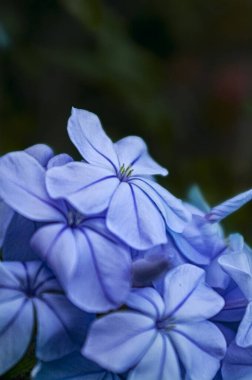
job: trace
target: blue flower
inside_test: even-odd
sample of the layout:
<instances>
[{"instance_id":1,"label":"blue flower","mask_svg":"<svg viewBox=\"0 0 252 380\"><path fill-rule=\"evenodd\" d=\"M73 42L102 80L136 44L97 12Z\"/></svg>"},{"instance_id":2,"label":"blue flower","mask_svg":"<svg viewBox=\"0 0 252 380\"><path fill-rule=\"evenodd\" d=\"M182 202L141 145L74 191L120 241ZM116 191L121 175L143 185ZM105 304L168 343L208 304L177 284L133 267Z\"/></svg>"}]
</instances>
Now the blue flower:
<instances>
[{"instance_id":1,"label":"blue flower","mask_svg":"<svg viewBox=\"0 0 252 380\"><path fill-rule=\"evenodd\" d=\"M245 313L239 327L238 332L236 338L236 342L239 346L244 347L252 346L252 251L244 242L242 237L238 234L236 235L237 245L237 249L235 253L229 254L224 255L219 258L219 262L222 267L230 276L237 284L244 295L248 301Z\"/></svg>"},{"instance_id":2,"label":"blue flower","mask_svg":"<svg viewBox=\"0 0 252 380\"><path fill-rule=\"evenodd\" d=\"M147 380L160 379L158 380L188 378L204 380L212 380L220 365L220 360L225 356L226 344L224 337L216 326L207 320L220 311L224 303L220 296L205 284L205 276L203 270L189 264L185 264L174 269L167 274L162 295L152 288L133 290L126 303L130 309L126 311L115 312L97 320L92 324L82 352L85 356L111 371L120 373L131 369L127 379L131 380L139 378ZM181 362L187 376L183 376L180 367Z\"/></svg>"},{"instance_id":3,"label":"blue flower","mask_svg":"<svg viewBox=\"0 0 252 380\"><path fill-rule=\"evenodd\" d=\"M180 201L159 185L152 178L153 174L167 175L167 170L160 166L149 156L146 145L141 138L134 136L127 137L113 144L104 132L96 115L86 111L73 109L68 126L69 137L87 162L73 162L63 166L49 170L47 174L47 187L50 194L53 198L64 198L75 208L83 214L96 214L107 210L106 224L109 230L129 245L137 249L147 249L153 246L167 242L166 227L178 233L182 232L191 215Z\"/></svg>"},{"instance_id":4,"label":"blue flower","mask_svg":"<svg viewBox=\"0 0 252 380\"><path fill-rule=\"evenodd\" d=\"M252 348L241 348L233 341L228 348L227 353L223 362L222 371L223 380L252 380Z\"/></svg>"},{"instance_id":5,"label":"blue flower","mask_svg":"<svg viewBox=\"0 0 252 380\"><path fill-rule=\"evenodd\" d=\"M76 352L56 361L46 362L42 362L37 365L34 369L32 375L32 380L65 380L63 379L72 380L119 380L122 378L117 375L107 371L98 366L96 363L92 362Z\"/></svg>"},{"instance_id":6,"label":"blue flower","mask_svg":"<svg viewBox=\"0 0 252 380\"><path fill-rule=\"evenodd\" d=\"M0 263L0 374L4 373L19 361L24 355L32 341L33 334L36 332L36 355L41 361L54 360L66 355L78 349L84 341L87 327L93 317L84 313L70 303L64 295L53 274L39 261L34 261L25 263L15 262L6 262Z\"/></svg>"},{"instance_id":7,"label":"blue flower","mask_svg":"<svg viewBox=\"0 0 252 380\"><path fill-rule=\"evenodd\" d=\"M36 231L32 238L32 247L55 273L65 291L73 303L89 312L102 312L113 309L122 304L130 291L131 281L131 257L128 248L116 240L106 229L104 218L95 216L85 217L71 207L65 201L51 199L46 189L45 182L45 176L46 170L32 157L25 152L16 152L5 155L0 161L0 194L6 203L21 215L33 221L44 222L43 226ZM60 165L65 162L66 156L53 158L55 164ZM16 260L19 260L17 251Z\"/></svg>"}]
</instances>

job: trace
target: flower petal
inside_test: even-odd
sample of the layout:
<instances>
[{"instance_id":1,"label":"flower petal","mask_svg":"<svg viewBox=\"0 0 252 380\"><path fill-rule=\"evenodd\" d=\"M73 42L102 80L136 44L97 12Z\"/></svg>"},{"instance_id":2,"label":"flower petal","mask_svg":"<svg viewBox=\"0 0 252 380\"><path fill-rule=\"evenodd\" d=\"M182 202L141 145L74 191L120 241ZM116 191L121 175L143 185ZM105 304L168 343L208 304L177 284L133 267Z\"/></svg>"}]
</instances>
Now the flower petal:
<instances>
[{"instance_id":1,"label":"flower petal","mask_svg":"<svg viewBox=\"0 0 252 380\"><path fill-rule=\"evenodd\" d=\"M213 208L206 216L207 220L213 223L219 222L231 214L236 211L252 199L252 190L248 190L228 200Z\"/></svg>"},{"instance_id":2,"label":"flower petal","mask_svg":"<svg viewBox=\"0 0 252 380\"><path fill-rule=\"evenodd\" d=\"M32 303L28 301L22 296L0 304L0 376L4 373L18 362L23 356L28 348L32 335L34 320Z\"/></svg>"},{"instance_id":3,"label":"flower petal","mask_svg":"<svg viewBox=\"0 0 252 380\"><path fill-rule=\"evenodd\" d=\"M250 302L247 306L245 314L239 326L236 338L236 342L239 346L244 347L252 347L252 302Z\"/></svg>"},{"instance_id":4,"label":"flower petal","mask_svg":"<svg viewBox=\"0 0 252 380\"><path fill-rule=\"evenodd\" d=\"M108 229L122 240L133 248L142 250L150 248L156 245L166 243L167 240L165 224L163 219L159 211L148 196L137 187L128 183L122 182L114 194L109 207L106 221Z\"/></svg>"},{"instance_id":5,"label":"flower petal","mask_svg":"<svg viewBox=\"0 0 252 380\"><path fill-rule=\"evenodd\" d=\"M62 220L62 215L61 211L49 197L45 187L45 171L41 165L31 156L24 152L15 152L3 156L0 160L0 195L6 203L16 211L29 219L37 221L57 221Z\"/></svg>"},{"instance_id":6,"label":"flower petal","mask_svg":"<svg viewBox=\"0 0 252 380\"><path fill-rule=\"evenodd\" d=\"M155 340L147 352L141 360L133 370L129 372L128 380L137 380L141 379L148 380L152 380L156 379L161 380L174 379L178 380L181 379L180 366L176 353L168 337L162 334L158 334Z\"/></svg>"},{"instance_id":7,"label":"flower petal","mask_svg":"<svg viewBox=\"0 0 252 380\"><path fill-rule=\"evenodd\" d=\"M185 206L180 199L178 199L161 186L155 182L146 178L133 178L129 181L141 189L152 201L152 202L163 216L168 228L175 232L181 233L185 228L185 227L191 219L191 212Z\"/></svg>"},{"instance_id":8,"label":"flower petal","mask_svg":"<svg viewBox=\"0 0 252 380\"><path fill-rule=\"evenodd\" d=\"M127 306L148 316L156 320L160 319L164 312L164 303L161 297L158 292L154 289L149 287L149 288L138 289L134 289L133 288L126 301Z\"/></svg>"},{"instance_id":9,"label":"flower petal","mask_svg":"<svg viewBox=\"0 0 252 380\"><path fill-rule=\"evenodd\" d=\"M34 300L36 307L38 323L38 329L36 350L36 354L38 358L45 361L58 359L74 351L78 350L82 341L84 341L86 331L85 320L85 314L75 307L67 300L65 296L58 294L44 294Z\"/></svg>"},{"instance_id":10,"label":"flower petal","mask_svg":"<svg viewBox=\"0 0 252 380\"><path fill-rule=\"evenodd\" d=\"M63 358L54 361L46 362L41 362L34 368L32 380L57 380L61 379L74 380L119 380L118 376L99 367L96 363L92 362L76 352L69 355Z\"/></svg>"},{"instance_id":11,"label":"flower petal","mask_svg":"<svg viewBox=\"0 0 252 380\"><path fill-rule=\"evenodd\" d=\"M189 324L180 324L168 333L184 366L186 371L186 378L206 380L212 380L220 367L220 360L224 357L226 350L226 342L224 337L218 328L212 323L208 321Z\"/></svg>"},{"instance_id":12,"label":"flower petal","mask_svg":"<svg viewBox=\"0 0 252 380\"><path fill-rule=\"evenodd\" d=\"M25 152L34 158L44 167L46 167L49 160L52 159L52 158L54 154L52 149L48 146L44 144L37 144L25 149Z\"/></svg>"},{"instance_id":13,"label":"flower petal","mask_svg":"<svg viewBox=\"0 0 252 380\"><path fill-rule=\"evenodd\" d=\"M166 309L165 310L165 317L180 320L200 321L211 317L218 313L224 306L224 301L221 296L208 286L205 284L205 272L201 268L188 264L184 264L174 269L167 274L165 278L164 291L163 295Z\"/></svg>"},{"instance_id":14,"label":"flower petal","mask_svg":"<svg viewBox=\"0 0 252 380\"><path fill-rule=\"evenodd\" d=\"M15 213L14 217L13 217L9 227L6 234L5 241L3 247L3 256L4 260L13 261L27 261L38 260L38 256L30 246L30 241L33 235L38 227L37 223L25 218L19 214Z\"/></svg>"},{"instance_id":15,"label":"flower petal","mask_svg":"<svg viewBox=\"0 0 252 380\"><path fill-rule=\"evenodd\" d=\"M154 341L157 334L155 327L154 321L150 318L140 314L132 312L117 312L106 316L95 321L92 325L84 347L82 350L83 355L92 360L93 360L103 367L114 372L121 373L136 365L141 359Z\"/></svg>"},{"instance_id":16,"label":"flower petal","mask_svg":"<svg viewBox=\"0 0 252 380\"><path fill-rule=\"evenodd\" d=\"M47 169L49 169L55 167L62 166L73 161L73 158L67 154L63 153L55 156L50 159L47 165Z\"/></svg>"},{"instance_id":17,"label":"flower petal","mask_svg":"<svg viewBox=\"0 0 252 380\"><path fill-rule=\"evenodd\" d=\"M223 380L251 380L252 376L252 363L251 359L252 355L252 348L248 349L242 348L236 345L234 340L228 348L227 353L223 362L222 371Z\"/></svg>"},{"instance_id":18,"label":"flower petal","mask_svg":"<svg viewBox=\"0 0 252 380\"><path fill-rule=\"evenodd\" d=\"M112 196L116 188L120 183L118 178L112 173L106 169L79 162L73 162L60 167L55 167L47 171L46 179L47 187L50 194L53 198L61 198L65 199L80 212L84 214L95 214L104 211L108 206Z\"/></svg>"},{"instance_id":19,"label":"flower petal","mask_svg":"<svg viewBox=\"0 0 252 380\"><path fill-rule=\"evenodd\" d=\"M252 300L252 257L250 252L243 251L239 253L230 253L220 256L218 261L221 266L230 276L238 285L248 300Z\"/></svg>"},{"instance_id":20,"label":"flower petal","mask_svg":"<svg viewBox=\"0 0 252 380\"><path fill-rule=\"evenodd\" d=\"M80 250L79 261L71 280L66 283L65 288L69 298L75 304L79 307L88 312L104 312L117 307L123 303L128 295L130 290L131 280L131 260L129 251L124 247L115 242L109 238L90 229L84 228L76 233L77 245Z\"/></svg>"},{"instance_id":21,"label":"flower petal","mask_svg":"<svg viewBox=\"0 0 252 380\"><path fill-rule=\"evenodd\" d=\"M0 199L0 247L2 247L8 228L14 214L14 212L4 201Z\"/></svg>"},{"instance_id":22,"label":"flower petal","mask_svg":"<svg viewBox=\"0 0 252 380\"><path fill-rule=\"evenodd\" d=\"M120 167L124 164L125 169L126 168L131 166L133 170L133 175L157 175L159 174L165 176L168 174L168 171L153 160L148 153L147 146L142 138L135 136L129 136L122 139L115 143L114 146L118 156Z\"/></svg>"},{"instance_id":23,"label":"flower petal","mask_svg":"<svg viewBox=\"0 0 252 380\"><path fill-rule=\"evenodd\" d=\"M79 255L78 247L76 247L76 243L74 229L72 229L63 223L56 223L42 227L34 234L31 241L31 245L35 252L37 252L43 261L46 261L47 265L54 271L62 284L64 284L73 274L77 264Z\"/></svg>"},{"instance_id":24,"label":"flower petal","mask_svg":"<svg viewBox=\"0 0 252 380\"><path fill-rule=\"evenodd\" d=\"M91 164L103 167L117 171L118 169L118 159L112 142L105 133L101 125L99 118L93 113L83 110L72 108L72 113L68 123L68 133L71 140L85 160Z\"/></svg>"}]
</instances>

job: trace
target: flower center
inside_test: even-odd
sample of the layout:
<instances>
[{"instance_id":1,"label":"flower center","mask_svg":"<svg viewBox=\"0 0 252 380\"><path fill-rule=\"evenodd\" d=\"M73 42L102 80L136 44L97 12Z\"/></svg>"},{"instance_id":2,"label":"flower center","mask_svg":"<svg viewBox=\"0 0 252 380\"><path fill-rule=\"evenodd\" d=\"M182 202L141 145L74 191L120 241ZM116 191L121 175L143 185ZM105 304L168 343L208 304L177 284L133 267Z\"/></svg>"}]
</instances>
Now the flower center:
<instances>
[{"instance_id":1,"label":"flower center","mask_svg":"<svg viewBox=\"0 0 252 380\"><path fill-rule=\"evenodd\" d=\"M78 227L81 223L83 220L83 216L79 213L76 211L70 210L69 212L68 210L67 219L68 225L71 227Z\"/></svg>"},{"instance_id":2,"label":"flower center","mask_svg":"<svg viewBox=\"0 0 252 380\"><path fill-rule=\"evenodd\" d=\"M158 329L164 332L168 332L172 330L176 327L175 321L171 319L167 319L169 320L163 320L157 321L156 325Z\"/></svg>"},{"instance_id":3,"label":"flower center","mask_svg":"<svg viewBox=\"0 0 252 380\"><path fill-rule=\"evenodd\" d=\"M124 164L120 167L119 172L119 177L121 181L127 181L127 180L132 174L134 170L131 165L130 165L126 167L125 168L125 164Z\"/></svg>"}]
</instances>

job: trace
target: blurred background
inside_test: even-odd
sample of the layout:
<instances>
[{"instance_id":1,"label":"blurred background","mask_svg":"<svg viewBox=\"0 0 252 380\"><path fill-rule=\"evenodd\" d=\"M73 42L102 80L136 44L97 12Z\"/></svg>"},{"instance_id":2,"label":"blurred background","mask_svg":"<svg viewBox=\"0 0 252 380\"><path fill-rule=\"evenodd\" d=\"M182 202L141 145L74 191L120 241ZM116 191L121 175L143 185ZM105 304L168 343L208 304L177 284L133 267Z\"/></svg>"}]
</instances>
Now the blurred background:
<instances>
[{"instance_id":1,"label":"blurred background","mask_svg":"<svg viewBox=\"0 0 252 380\"><path fill-rule=\"evenodd\" d=\"M170 176L161 182L179 197L184 198L190 185L197 183L210 203L214 205L252 186L252 0L176 0L122 1L116 0L0 0L0 153L21 149L38 142L48 143L58 152L66 151L78 157L67 136L66 125L72 106L87 109L98 114L111 137L116 140L128 134L141 135L148 143L151 154L170 171ZM248 205L225 222L227 231L239 230L252 243L252 205Z\"/></svg>"}]
</instances>

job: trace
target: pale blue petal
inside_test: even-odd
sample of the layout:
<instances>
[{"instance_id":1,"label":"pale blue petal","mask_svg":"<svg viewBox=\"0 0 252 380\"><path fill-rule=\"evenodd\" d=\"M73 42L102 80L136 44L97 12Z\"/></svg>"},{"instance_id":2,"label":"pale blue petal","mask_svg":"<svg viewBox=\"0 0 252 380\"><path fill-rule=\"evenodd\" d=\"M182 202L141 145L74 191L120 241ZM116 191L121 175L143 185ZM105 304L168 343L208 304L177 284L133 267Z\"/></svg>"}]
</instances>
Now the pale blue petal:
<instances>
[{"instance_id":1,"label":"pale blue petal","mask_svg":"<svg viewBox=\"0 0 252 380\"><path fill-rule=\"evenodd\" d=\"M148 316L156 320L161 319L163 315L164 311L164 304L163 300L160 296L155 289L148 287L150 288L134 289L133 288L126 301L127 306Z\"/></svg>"},{"instance_id":2,"label":"pale blue petal","mask_svg":"<svg viewBox=\"0 0 252 380\"><path fill-rule=\"evenodd\" d=\"M23 297L19 297L0 304L0 376L4 373L18 362L23 356L28 348L32 335L34 319L32 303L28 301Z\"/></svg>"},{"instance_id":3,"label":"pale blue petal","mask_svg":"<svg viewBox=\"0 0 252 380\"><path fill-rule=\"evenodd\" d=\"M122 304L129 294L131 283L131 260L129 250L116 242L111 240L109 236L99 234L100 233L87 228L81 230L76 235L77 246L79 247L79 261L71 280L65 283L65 289L71 301L79 307L88 312L103 312L114 309Z\"/></svg>"},{"instance_id":4,"label":"pale blue petal","mask_svg":"<svg viewBox=\"0 0 252 380\"><path fill-rule=\"evenodd\" d=\"M26 154L27 153L34 158L44 167L46 167L49 160L52 159L52 158L54 154L52 149L48 146L44 144L37 144L25 149Z\"/></svg>"},{"instance_id":5,"label":"pale blue petal","mask_svg":"<svg viewBox=\"0 0 252 380\"><path fill-rule=\"evenodd\" d=\"M54 270L60 281L65 283L72 276L77 265L80 252L76 246L76 242L74 229L72 229L63 223L53 223L45 226L36 231L31 240L31 245L34 250L48 266Z\"/></svg>"},{"instance_id":6,"label":"pale blue petal","mask_svg":"<svg viewBox=\"0 0 252 380\"><path fill-rule=\"evenodd\" d=\"M72 113L68 123L68 133L71 140L85 160L91 164L116 170L118 170L118 159L112 142L105 133L101 125L99 118L93 113L83 110L72 108Z\"/></svg>"},{"instance_id":7,"label":"pale blue petal","mask_svg":"<svg viewBox=\"0 0 252 380\"><path fill-rule=\"evenodd\" d=\"M239 209L240 208L247 203L252 200L252 190L248 190L232 198L213 208L206 216L207 220L208 220L212 223L220 222L220 221Z\"/></svg>"},{"instance_id":8,"label":"pale blue petal","mask_svg":"<svg viewBox=\"0 0 252 380\"><path fill-rule=\"evenodd\" d=\"M219 262L221 266L231 277L238 285L248 300L252 300L252 257L248 252L248 255L245 251L242 253L231 253L223 255L219 258Z\"/></svg>"},{"instance_id":9,"label":"pale blue petal","mask_svg":"<svg viewBox=\"0 0 252 380\"><path fill-rule=\"evenodd\" d=\"M222 368L222 372L223 380L252 380L252 348L248 349L238 347L233 341L227 350L227 354L225 357Z\"/></svg>"},{"instance_id":10,"label":"pale blue petal","mask_svg":"<svg viewBox=\"0 0 252 380\"><path fill-rule=\"evenodd\" d=\"M15 152L3 156L0 161L0 195L5 202L16 211L27 218L37 221L57 221L62 220L62 214L60 210L49 197L45 187L45 169L32 157L24 152Z\"/></svg>"},{"instance_id":11,"label":"pale blue petal","mask_svg":"<svg viewBox=\"0 0 252 380\"><path fill-rule=\"evenodd\" d=\"M166 176L169 172L164 168L162 167L152 159L148 152L147 146L142 138L135 136L129 136L120 140L114 144L115 149L117 153L120 165L120 167L124 164L124 168L132 167L133 171L133 175L159 175Z\"/></svg>"},{"instance_id":12,"label":"pale blue petal","mask_svg":"<svg viewBox=\"0 0 252 380\"><path fill-rule=\"evenodd\" d=\"M180 364L178 360L176 352L168 337L163 334L158 334L155 340L147 352L142 359L138 364L129 374L127 380L138 380L142 379L147 380L165 380L169 379L174 380L183 380L180 371Z\"/></svg>"},{"instance_id":13,"label":"pale blue petal","mask_svg":"<svg viewBox=\"0 0 252 380\"><path fill-rule=\"evenodd\" d=\"M207 380L212 380L220 366L220 360L224 357L226 350L226 342L224 337L218 328L212 323L208 321L189 324L180 324L170 331L169 335L182 362L185 368L187 377L188 379Z\"/></svg>"},{"instance_id":14,"label":"pale blue petal","mask_svg":"<svg viewBox=\"0 0 252 380\"><path fill-rule=\"evenodd\" d=\"M114 194L110 203L108 211L106 223L109 230L123 241L133 248L142 250L151 248L156 245L166 243L167 240L165 224L163 218L158 209L149 197L139 188L126 182L122 182Z\"/></svg>"},{"instance_id":15,"label":"pale blue petal","mask_svg":"<svg viewBox=\"0 0 252 380\"><path fill-rule=\"evenodd\" d=\"M205 284L205 274L204 270L189 264L184 264L174 269L167 274L165 278L164 289L163 295L165 304L165 317L180 320L201 321L210 318L219 312L224 307L224 301L221 296L208 286Z\"/></svg>"},{"instance_id":16,"label":"pale blue petal","mask_svg":"<svg viewBox=\"0 0 252 380\"><path fill-rule=\"evenodd\" d=\"M73 158L67 154L63 153L61 154L59 154L53 157L49 160L47 165L47 169L53 168L54 167L63 166L73 161Z\"/></svg>"},{"instance_id":17,"label":"pale blue petal","mask_svg":"<svg viewBox=\"0 0 252 380\"><path fill-rule=\"evenodd\" d=\"M84 214L95 214L104 211L108 206L113 194L120 182L118 178L112 173L108 169L102 168L79 162L73 162L60 167L54 167L47 172L46 178L47 188L50 194L54 198L61 198L65 199L80 212Z\"/></svg>"},{"instance_id":18,"label":"pale blue petal","mask_svg":"<svg viewBox=\"0 0 252 380\"><path fill-rule=\"evenodd\" d=\"M239 326L236 338L236 342L239 346L244 347L252 347L252 302L250 302L247 306L245 314Z\"/></svg>"},{"instance_id":19,"label":"pale blue petal","mask_svg":"<svg viewBox=\"0 0 252 380\"><path fill-rule=\"evenodd\" d=\"M155 326L155 321L148 317L134 312L118 312L116 313L110 314L103 318L96 320L91 327L86 343L82 351L83 355L90 359L95 361L103 367L113 372L120 373L124 372L138 363L155 340L157 333Z\"/></svg>"},{"instance_id":20,"label":"pale blue petal","mask_svg":"<svg viewBox=\"0 0 252 380\"><path fill-rule=\"evenodd\" d=\"M142 179L132 177L129 182L141 189L152 201L156 207L162 215L169 229L175 232L181 233L185 228L185 227L191 219L191 213L187 207L183 203L180 199L178 199L161 186L155 182L146 178Z\"/></svg>"}]
</instances>

